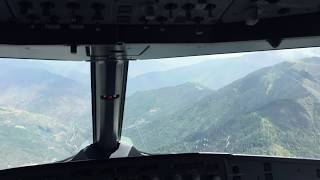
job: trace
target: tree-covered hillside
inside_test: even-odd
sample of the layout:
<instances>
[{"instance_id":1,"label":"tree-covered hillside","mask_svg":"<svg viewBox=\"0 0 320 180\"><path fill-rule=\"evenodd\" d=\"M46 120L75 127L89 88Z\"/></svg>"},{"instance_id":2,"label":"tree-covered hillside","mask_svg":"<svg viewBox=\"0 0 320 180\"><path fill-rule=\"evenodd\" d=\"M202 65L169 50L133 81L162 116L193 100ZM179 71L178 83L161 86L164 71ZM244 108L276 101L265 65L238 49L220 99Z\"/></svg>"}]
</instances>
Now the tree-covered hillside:
<instances>
[{"instance_id":1,"label":"tree-covered hillside","mask_svg":"<svg viewBox=\"0 0 320 180\"><path fill-rule=\"evenodd\" d=\"M134 129L127 129L125 132L126 136L130 137L135 145L139 148L146 151L161 153L205 151L271 155L319 157L320 135L320 84L319 73L320 63L314 59L305 59L307 60L296 62L285 62L269 67L258 70L204 97L197 101L184 106L174 112L168 113L163 112L159 118L152 118L152 123L138 123ZM158 97L161 98L160 93Z\"/></svg>"}]
</instances>

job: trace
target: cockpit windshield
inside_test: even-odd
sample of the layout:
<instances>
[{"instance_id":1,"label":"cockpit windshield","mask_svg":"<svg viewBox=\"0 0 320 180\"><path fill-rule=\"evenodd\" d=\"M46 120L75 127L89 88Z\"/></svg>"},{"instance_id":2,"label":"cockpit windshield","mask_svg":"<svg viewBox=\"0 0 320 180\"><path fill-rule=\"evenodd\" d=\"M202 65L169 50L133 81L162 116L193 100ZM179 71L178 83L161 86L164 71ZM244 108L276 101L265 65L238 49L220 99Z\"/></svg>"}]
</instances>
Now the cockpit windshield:
<instances>
[{"instance_id":1,"label":"cockpit windshield","mask_svg":"<svg viewBox=\"0 0 320 180\"><path fill-rule=\"evenodd\" d=\"M122 139L125 142L134 144L139 150L150 153L218 152L257 155L265 155L289 157L320 158L320 48L305 48L301 49L295 49L229 54L187 57L130 62Z\"/></svg>"},{"instance_id":2,"label":"cockpit windshield","mask_svg":"<svg viewBox=\"0 0 320 180\"><path fill-rule=\"evenodd\" d=\"M89 63L81 62L32 60L0 59L0 66L0 147L1 151L0 156L0 169L29 165L48 163L62 160L76 154L80 150L92 142L91 94L90 83Z\"/></svg>"},{"instance_id":3,"label":"cockpit windshield","mask_svg":"<svg viewBox=\"0 0 320 180\"><path fill-rule=\"evenodd\" d=\"M320 48L305 48L282 50L172 58L164 59L130 61L121 142L133 144L140 151L153 154L165 154L195 152L219 152L256 155L266 155L287 157L320 158ZM92 121L90 75L90 64L86 62L60 61L0 59L0 147L1 169L60 161L75 154L92 142Z\"/></svg>"}]
</instances>

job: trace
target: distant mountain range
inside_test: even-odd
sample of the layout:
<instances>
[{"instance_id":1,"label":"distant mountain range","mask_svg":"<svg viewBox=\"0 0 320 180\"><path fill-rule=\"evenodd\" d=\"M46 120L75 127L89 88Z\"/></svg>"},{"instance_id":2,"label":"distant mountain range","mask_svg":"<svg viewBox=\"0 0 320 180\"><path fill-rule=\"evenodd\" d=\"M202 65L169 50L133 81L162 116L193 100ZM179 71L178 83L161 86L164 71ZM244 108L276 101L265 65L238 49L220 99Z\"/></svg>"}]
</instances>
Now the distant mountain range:
<instances>
[{"instance_id":1,"label":"distant mountain range","mask_svg":"<svg viewBox=\"0 0 320 180\"><path fill-rule=\"evenodd\" d=\"M136 76L132 78L129 78L127 88L127 93L129 96L138 91L142 91L156 89L170 86L174 86L188 82L193 82L207 87L214 90L218 89L256 70L282 62L285 59L279 58L275 58L269 53L256 53L254 54L244 55L239 57L226 59L223 60L219 59L215 59L209 60L188 66L185 66L165 71L159 71L151 72ZM201 58L194 57L194 61Z\"/></svg>"},{"instance_id":2,"label":"distant mountain range","mask_svg":"<svg viewBox=\"0 0 320 180\"><path fill-rule=\"evenodd\" d=\"M197 85L180 86L149 91L134 94L128 98L128 102L135 98L144 97L144 102L156 99L167 99L169 104L175 104L184 100L185 96L178 97L174 94L183 86L185 91L192 91L193 96L200 97L193 102L186 102L171 111L162 111L159 116L147 116L151 109L162 109L168 106L159 104L155 107L141 108L145 111L126 118L131 120L125 126L124 135L129 137L138 148L145 151L162 153L183 152L196 152L201 151L272 155L310 157L320 158L319 148L320 144L320 74L320 58L311 58L296 62L285 62L258 70L214 92L206 91L202 97L202 91L194 91ZM160 91L166 90L165 97Z\"/></svg>"}]
</instances>

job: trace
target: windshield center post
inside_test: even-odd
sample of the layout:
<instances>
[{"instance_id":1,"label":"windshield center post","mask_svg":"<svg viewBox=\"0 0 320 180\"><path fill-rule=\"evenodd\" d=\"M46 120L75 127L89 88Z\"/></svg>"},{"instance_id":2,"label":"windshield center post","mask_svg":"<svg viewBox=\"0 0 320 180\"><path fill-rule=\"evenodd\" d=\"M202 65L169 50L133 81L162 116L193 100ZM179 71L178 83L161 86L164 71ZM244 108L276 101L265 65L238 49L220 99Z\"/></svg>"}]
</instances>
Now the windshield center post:
<instances>
[{"instance_id":1,"label":"windshield center post","mask_svg":"<svg viewBox=\"0 0 320 180\"><path fill-rule=\"evenodd\" d=\"M92 82L93 106L93 141L104 154L108 155L115 151L118 148L121 135L122 122L123 118L123 113L126 89L128 66L128 62L124 43L118 43L115 45L99 45L91 47L91 68L94 82Z\"/></svg>"}]
</instances>

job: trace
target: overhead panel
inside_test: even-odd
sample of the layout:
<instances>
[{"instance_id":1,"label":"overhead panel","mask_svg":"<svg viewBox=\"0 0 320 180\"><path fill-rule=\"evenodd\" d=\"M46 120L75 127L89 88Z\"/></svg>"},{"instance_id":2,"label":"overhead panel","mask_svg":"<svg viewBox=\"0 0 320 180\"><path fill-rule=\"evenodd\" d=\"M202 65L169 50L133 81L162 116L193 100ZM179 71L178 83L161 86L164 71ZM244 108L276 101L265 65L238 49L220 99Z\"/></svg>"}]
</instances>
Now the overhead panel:
<instances>
[{"instance_id":1,"label":"overhead panel","mask_svg":"<svg viewBox=\"0 0 320 180\"><path fill-rule=\"evenodd\" d=\"M67 24L71 23L84 25L89 24L171 24L186 24L201 23L210 24L215 22L220 17L222 13L231 2L231 0L220 1L200 0L187 1L175 0L139 0L135 1L129 0L111 0L107 1L99 0L81 0L67 1L47 0L43 1L33 0L10 0L8 3L19 23L35 23L44 24L48 23Z\"/></svg>"},{"instance_id":2,"label":"overhead panel","mask_svg":"<svg viewBox=\"0 0 320 180\"><path fill-rule=\"evenodd\" d=\"M5 0L0 0L0 22L3 22L12 20L13 18L12 19L12 14L10 13L10 9L8 5Z\"/></svg>"},{"instance_id":3,"label":"overhead panel","mask_svg":"<svg viewBox=\"0 0 320 180\"><path fill-rule=\"evenodd\" d=\"M294 46L281 45L285 39L290 39L300 37L311 37L320 36L320 26L317 22L320 18L320 1L313 0L185 0L0 0L0 44L7 45L68 45L66 47L78 47L82 45L103 44L114 44L120 42L127 44L134 44L138 47L130 47L138 51L131 54L134 60L140 52L149 53L154 49L153 45L159 43L162 48L168 44L175 46L183 44L204 44L208 46L223 47L225 42L262 41L267 44L269 48ZM233 45L232 52L243 50L241 45ZM34 49L22 51L18 54L28 53ZM56 59L57 55L50 53L50 58ZM13 51L6 53L4 49L1 51L7 55L12 54ZM309 38L307 44L301 45L314 44ZM224 47L218 52L227 52ZM74 52L69 56L64 57L74 57ZM152 44L151 48L147 48L148 44ZM170 54L185 54L178 52ZM245 45L249 48L253 46Z\"/></svg>"},{"instance_id":4,"label":"overhead panel","mask_svg":"<svg viewBox=\"0 0 320 180\"><path fill-rule=\"evenodd\" d=\"M48 24L46 28L55 27L48 25L58 24L56 25L70 24L70 28L81 28L81 26L96 24L129 24L134 25L163 24L185 25L190 24L214 24L220 21L225 22L234 22L245 21L248 15L256 7L259 18L267 18L293 15L310 13L319 11L320 2L312 0L236 0L143 0L71 0L67 1L63 0L0 0L1 17L0 22L10 22L30 24Z\"/></svg>"},{"instance_id":5,"label":"overhead panel","mask_svg":"<svg viewBox=\"0 0 320 180\"><path fill-rule=\"evenodd\" d=\"M235 0L232 4L229 9L223 17L223 22L234 22L245 21L256 13L258 19L264 19L278 17L290 16L302 14L306 14L314 12L319 12L320 8L320 2L312 0L302 0L304 1L296 0Z\"/></svg>"}]
</instances>

